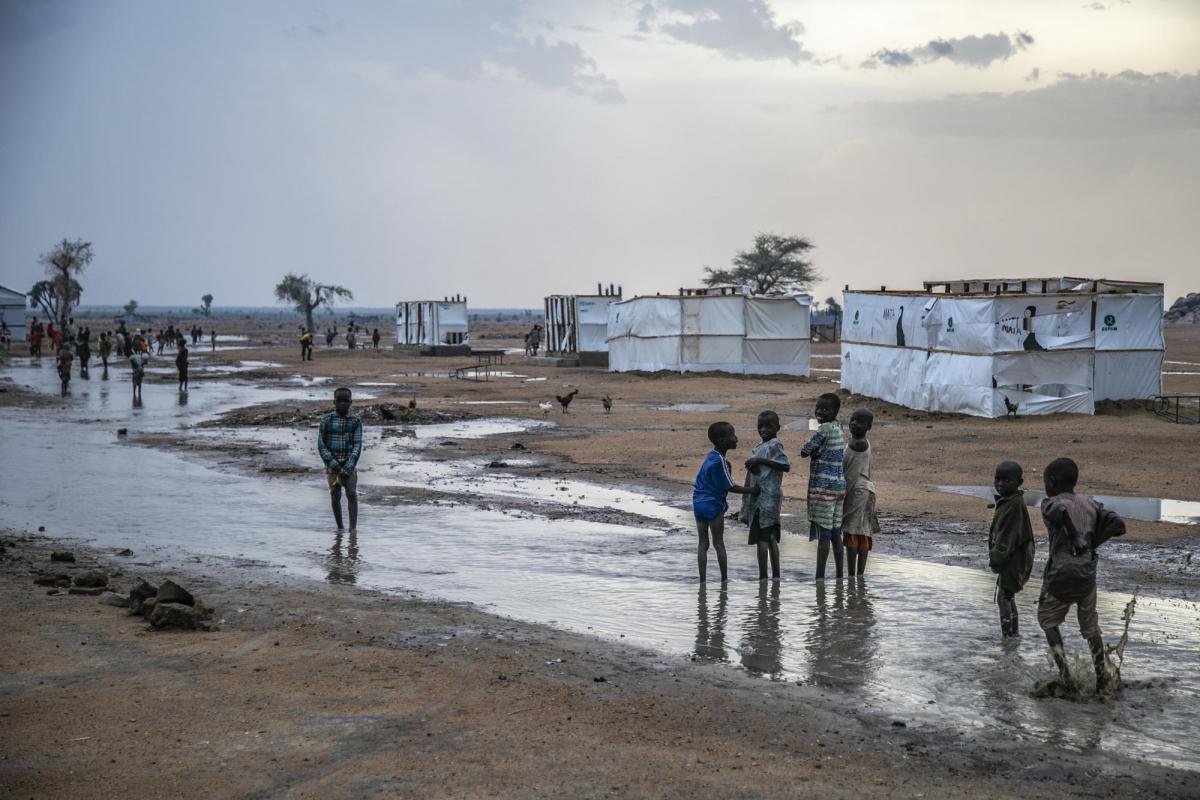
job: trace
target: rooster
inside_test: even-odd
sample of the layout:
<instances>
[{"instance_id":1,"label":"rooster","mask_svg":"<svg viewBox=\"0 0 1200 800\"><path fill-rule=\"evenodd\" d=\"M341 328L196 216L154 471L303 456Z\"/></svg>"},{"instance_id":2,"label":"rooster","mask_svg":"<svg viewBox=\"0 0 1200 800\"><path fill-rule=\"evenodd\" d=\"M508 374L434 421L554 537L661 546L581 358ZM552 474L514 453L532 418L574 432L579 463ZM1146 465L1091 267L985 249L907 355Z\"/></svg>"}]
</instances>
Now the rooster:
<instances>
[{"instance_id":1,"label":"rooster","mask_svg":"<svg viewBox=\"0 0 1200 800\"><path fill-rule=\"evenodd\" d=\"M413 396L408 403L408 408L411 410L417 408L417 401L415 396Z\"/></svg>"},{"instance_id":2,"label":"rooster","mask_svg":"<svg viewBox=\"0 0 1200 800\"><path fill-rule=\"evenodd\" d=\"M607 396L602 397L601 401L606 414L611 413L613 402L611 397L606 395Z\"/></svg>"},{"instance_id":3,"label":"rooster","mask_svg":"<svg viewBox=\"0 0 1200 800\"><path fill-rule=\"evenodd\" d=\"M1019 404L1012 403L1007 396L1002 396L1003 398L1007 413L1006 415L1015 419L1017 415Z\"/></svg>"},{"instance_id":4,"label":"rooster","mask_svg":"<svg viewBox=\"0 0 1200 800\"><path fill-rule=\"evenodd\" d=\"M395 413L385 405L381 404L378 408L381 417L386 421L395 421L396 417Z\"/></svg>"},{"instance_id":5,"label":"rooster","mask_svg":"<svg viewBox=\"0 0 1200 800\"><path fill-rule=\"evenodd\" d=\"M570 404L579 391L578 389L575 389L564 396L555 396L556 399L561 406L564 414L568 413L568 408Z\"/></svg>"},{"instance_id":6,"label":"rooster","mask_svg":"<svg viewBox=\"0 0 1200 800\"><path fill-rule=\"evenodd\" d=\"M539 402L538 405L542 411L544 417L548 415L553 408L553 404L547 401L545 402Z\"/></svg>"}]
</instances>

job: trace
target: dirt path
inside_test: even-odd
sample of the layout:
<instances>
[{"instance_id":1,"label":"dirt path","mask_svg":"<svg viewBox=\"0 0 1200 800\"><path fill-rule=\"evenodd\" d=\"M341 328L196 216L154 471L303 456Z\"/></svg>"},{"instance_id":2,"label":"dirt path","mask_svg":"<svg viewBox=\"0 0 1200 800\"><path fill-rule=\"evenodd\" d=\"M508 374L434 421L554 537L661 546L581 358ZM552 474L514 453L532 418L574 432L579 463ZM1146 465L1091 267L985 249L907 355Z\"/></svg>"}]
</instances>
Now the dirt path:
<instances>
[{"instance_id":1,"label":"dirt path","mask_svg":"<svg viewBox=\"0 0 1200 800\"><path fill-rule=\"evenodd\" d=\"M889 719L859 718L845 708L845 698L815 687L753 679L724 665L669 659L538 626L516 623L453 604L423 602L344 587L243 576L221 562L197 563L190 574L171 573L216 611L217 632L148 632L143 621L85 596L48 594L31 582L30 571L48 568L49 541L9 533L0 572L0 605L5 619L0 650L0 790L7 797L581 797L924 797L1197 796L1193 774L1039 746L965 739L898 727ZM79 569L100 565L127 586L135 576L166 577L154 567L76 548Z\"/></svg>"}]
</instances>

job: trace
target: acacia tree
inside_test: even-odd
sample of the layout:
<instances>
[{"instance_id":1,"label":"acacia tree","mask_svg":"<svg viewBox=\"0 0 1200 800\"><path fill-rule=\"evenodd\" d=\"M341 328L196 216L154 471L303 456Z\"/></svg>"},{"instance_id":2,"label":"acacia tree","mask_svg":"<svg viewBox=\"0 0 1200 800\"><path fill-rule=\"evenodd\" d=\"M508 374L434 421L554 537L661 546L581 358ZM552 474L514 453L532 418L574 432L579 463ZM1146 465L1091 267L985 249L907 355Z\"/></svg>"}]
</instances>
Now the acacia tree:
<instances>
[{"instance_id":1,"label":"acacia tree","mask_svg":"<svg viewBox=\"0 0 1200 800\"><path fill-rule=\"evenodd\" d=\"M703 281L706 286L727 285L748 285L755 294L805 290L820 278L820 273L805 256L814 246L806 237L781 236L773 233L760 233L755 237L753 249L739 252L732 259L730 268L718 269L706 267Z\"/></svg>"},{"instance_id":2,"label":"acacia tree","mask_svg":"<svg viewBox=\"0 0 1200 800\"><path fill-rule=\"evenodd\" d=\"M313 312L320 304L331 308L336 299L353 299L352 291L341 286L317 283L304 274L299 276L288 272L275 288L275 295L278 301L290 303L300 312L305 315L307 330L314 330Z\"/></svg>"},{"instance_id":3,"label":"acacia tree","mask_svg":"<svg viewBox=\"0 0 1200 800\"><path fill-rule=\"evenodd\" d=\"M136 313L139 304L137 300L131 299L122 307L127 317L133 317Z\"/></svg>"},{"instance_id":4,"label":"acacia tree","mask_svg":"<svg viewBox=\"0 0 1200 800\"><path fill-rule=\"evenodd\" d=\"M67 320L73 308L78 304L83 289L77 279L93 258L92 244L81 239L71 240L65 238L52 249L39 257L39 263L45 268L57 302L57 315L60 326L65 329Z\"/></svg>"},{"instance_id":5,"label":"acacia tree","mask_svg":"<svg viewBox=\"0 0 1200 800\"><path fill-rule=\"evenodd\" d=\"M43 280L35 283L29 292L30 301L42 309L48 320L53 321L60 319L61 302L53 282L49 280ZM78 297L82 290L77 281L72 281L71 288L72 296Z\"/></svg>"},{"instance_id":6,"label":"acacia tree","mask_svg":"<svg viewBox=\"0 0 1200 800\"><path fill-rule=\"evenodd\" d=\"M835 297L831 296L825 300L826 308L826 312L840 317L842 311L842 307Z\"/></svg>"},{"instance_id":7,"label":"acacia tree","mask_svg":"<svg viewBox=\"0 0 1200 800\"><path fill-rule=\"evenodd\" d=\"M212 294L210 293L202 296L202 306L201 311L206 318L211 315L211 306L214 298Z\"/></svg>"}]
</instances>

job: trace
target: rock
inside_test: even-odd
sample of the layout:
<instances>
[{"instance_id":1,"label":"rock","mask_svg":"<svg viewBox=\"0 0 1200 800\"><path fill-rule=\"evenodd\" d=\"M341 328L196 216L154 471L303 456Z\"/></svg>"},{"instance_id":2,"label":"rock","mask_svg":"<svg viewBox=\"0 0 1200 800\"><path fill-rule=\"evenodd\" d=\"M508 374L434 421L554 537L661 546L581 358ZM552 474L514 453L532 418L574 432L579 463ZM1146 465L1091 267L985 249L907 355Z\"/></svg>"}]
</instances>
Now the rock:
<instances>
[{"instance_id":1,"label":"rock","mask_svg":"<svg viewBox=\"0 0 1200 800\"><path fill-rule=\"evenodd\" d=\"M517 442L512 445L511 450L526 450L528 449L523 443Z\"/></svg>"},{"instance_id":2,"label":"rock","mask_svg":"<svg viewBox=\"0 0 1200 800\"><path fill-rule=\"evenodd\" d=\"M65 573L43 573L35 576L34 581L36 585L43 586L60 586L65 587L71 585L71 578L69 574Z\"/></svg>"},{"instance_id":3,"label":"rock","mask_svg":"<svg viewBox=\"0 0 1200 800\"><path fill-rule=\"evenodd\" d=\"M134 555L133 551L129 548L125 548L117 552L116 555L123 557L130 557Z\"/></svg>"},{"instance_id":4,"label":"rock","mask_svg":"<svg viewBox=\"0 0 1200 800\"><path fill-rule=\"evenodd\" d=\"M141 580L129 591L128 604L131 614L145 613L143 607L145 602L156 597L158 592L158 588L144 580Z\"/></svg>"},{"instance_id":5,"label":"rock","mask_svg":"<svg viewBox=\"0 0 1200 800\"><path fill-rule=\"evenodd\" d=\"M97 587L102 588L107 587L108 581L108 575L101 571L93 570L89 570L76 575L74 579L74 585L78 587L83 587L92 588Z\"/></svg>"},{"instance_id":6,"label":"rock","mask_svg":"<svg viewBox=\"0 0 1200 800\"><path fill-rule=\"evenodd\" d=\"M174 628L187 629L196 629L200 622L196 609L190 606L177 603L157 602L148 618L152 627L156 629Z\"/></svg>"},{"instance_id":7,"label":"rock","mask_svg":"<svg viewBox=\"0 0 1200 800\"><path fill-rule=\"evenodd\" d=\"M71 586L68 590L69 593L74 595L95 596L102 595L105 591L105 587L95 586Z\"/></svg>"},{"instance_id":8,"label":"rock","mask_svg":"<svg viewBox=\"0 0 1200 800\"><path fill-rule=\"evenodd\" d=\"M53 562L65 562L74 563L76 559L74 555L71 551L53 551L49 559Z\"/></svg>"},{"instance_id":9,"label":"rock","mask_svg":"<svg viewBox=\"0 0 1200 800\"><path fill-rule=\"evenodd\" d=\"M131 600L130 611L131 614L140 614L148 618L150 617L157 603L156 598L152 597L144 600L140 603L136 610L134 610L132 598Z\"/></svg>"},{"instance_id":10,"label":"rock","mask_svg":"<svg viewBox=\"0 0 1200 800\"><path fill-rule=\"evenodd\" d=\"M44 532L45 530L45 526L39 526L38 528L38 532Z\"/></svg>"},{"instance_id":11,"label":"rock","mask_svg":"<svg viewBox=\"0 0 1200 800\"><path fill-rule=\"evenodd\" d=\"M195 606L195 601L193 595L179 585L168 579L159 586L157 593L157 603L177 603L189 606Z\"/></svg>"},{"instance_id":12,"label":"rock","mask_svg":"<svg viewBox=\"0 0 1200 800\"><path fill-rule=\"evenodd\" d=\"M486 464L486 468L506 468L509 466L508 463L502 460L493 460Z\"/></svg>"},{"instance_id":13,"label":"rock","mask_svg":"<svg viewBox=\"0 0 1200 800\"><path fill-rule=\"evenodd\" d=\"M124 595L110 591L105 591L99 597L98 603L115 607L126 608L129 606L129 598Z\"/></svg>"}]
</instances>

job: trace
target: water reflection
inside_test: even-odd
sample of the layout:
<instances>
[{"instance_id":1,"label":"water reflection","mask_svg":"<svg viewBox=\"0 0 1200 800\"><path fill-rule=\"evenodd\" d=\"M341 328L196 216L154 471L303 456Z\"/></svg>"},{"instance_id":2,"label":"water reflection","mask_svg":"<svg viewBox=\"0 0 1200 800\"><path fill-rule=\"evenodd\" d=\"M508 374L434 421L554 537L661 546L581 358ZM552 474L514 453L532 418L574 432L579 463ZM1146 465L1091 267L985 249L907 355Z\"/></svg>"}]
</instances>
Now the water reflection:
<instances>
[{"instance_id":1,"label":"water reflection","mask_svg":"<svg viewBox=\"0 0 1200 800\"><path fill-rule=\"evenodd\" d=\"M329 583L352 585L357 582L357 574L359 566L359 552L357 540L357 534L354 530L348 534L345 550L343 550L343 535L342 531L337 531L326 560L328 572L326 578Z\"/></svg>"},{"instance_id":2,"label":"water reflection","mask_svg":"<svg viewBox=\"0 0 1200 800\"><path fill-rule=\"evenodd\" d=\"M751 672L775 677L783 673L782 654L782 638L780 622L780 585L778 581L760 581L756 602L744 620L744 638L740 649L742 665Z\"/></svg>"},{"instance_id":3,"label":"water reflection","mask_svg":"<svg viewBox=\"0 0 1200 800\"><path fill-rule=\"evenodd\" d=\"M1185 501L1162 498L1089 494L1093 499L1124 517L1153 522L1167 522L1191 525L1200 524L1200 501ZM938 491L992 500L995 495L991 486L953 485L941 485L936 487ZM1028 487L1024 493L1025 504L1031 507L1039 505L1045 497L1044 492Z\"/></svg>"},{"instance_id":4,"label":"water reflection","mask_svg":"<svg viewBox=\"0 0 1200 800\"><path fill-rule=\"evenodd\" d=\"M838 583L830 590L823 582L816 585L815 602L809 630L806 636L810 673L815 682L845 689L857 689L866 685L872 678L876 669L877 642L874 634L875 614L869 586L861 577Z\"/></svg>"},{"instance_id":5,"label":"water reflection","mask_svg":"<svg viewBox=\"0 0 1200 800\"><path fill-rule=\"evenodd\" d=\"M708 583L702 583L699 587L697 598L697 622L694 654L701 658L718 661L726 661L725 634L728 597L727 591L723 588L716 592L716 603L715 610L710 612L708 601Z\"/></svg>"},{"instance_id":6,"label":"water reflection","mask_svg":"<svg viewBox=\"0 0 1200 800\"><path fill-rule=\"evenodd\" d=\"M178 394L178 398L177 402L178 406L182 407L188 405L188 391L180 391Z\"/></svg>"}]
</instances>

